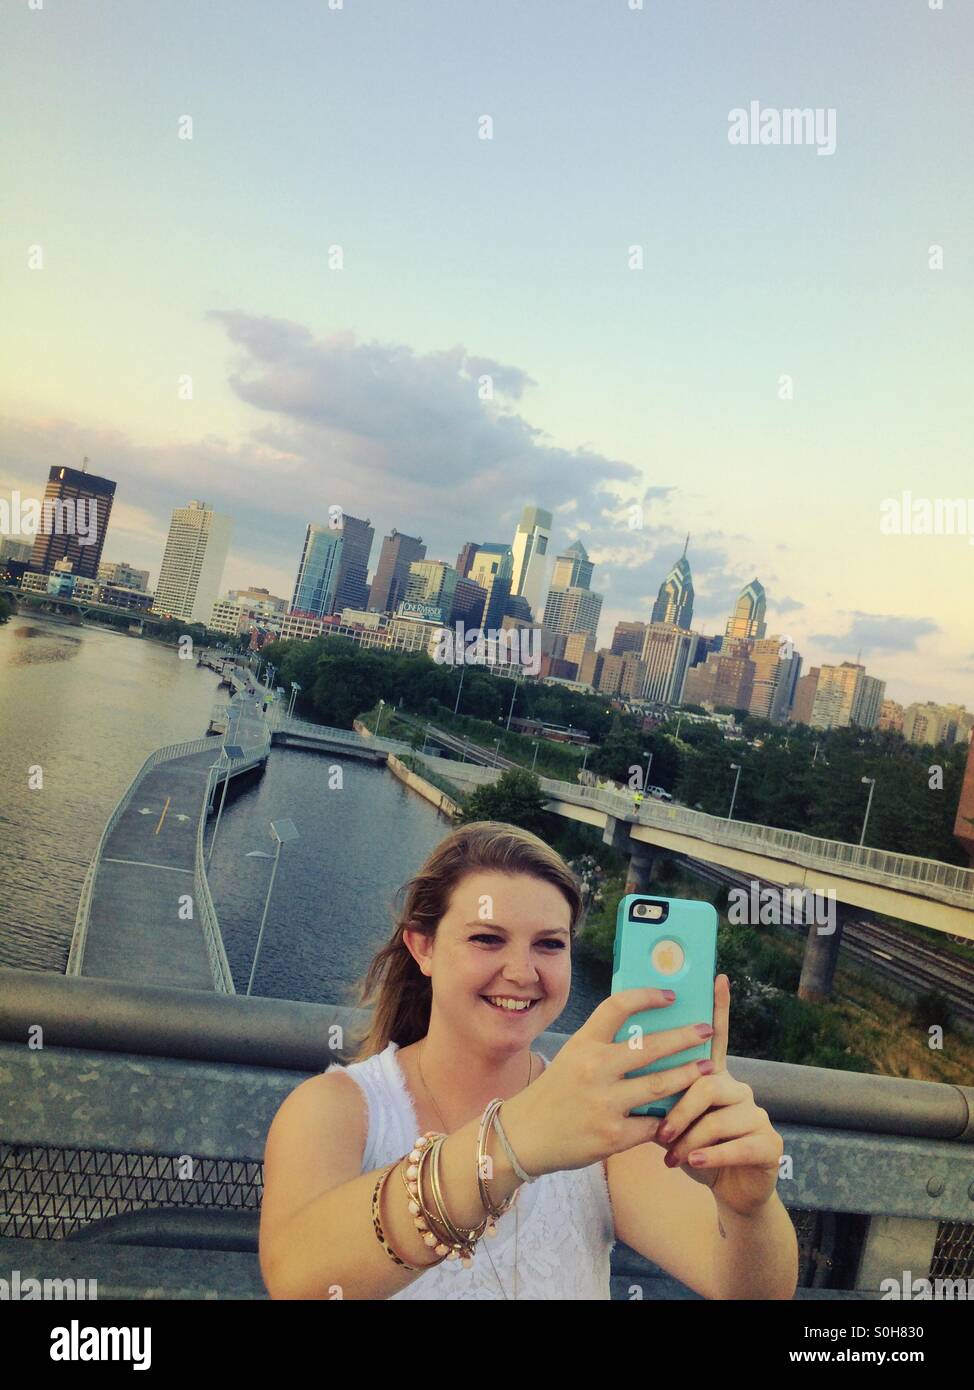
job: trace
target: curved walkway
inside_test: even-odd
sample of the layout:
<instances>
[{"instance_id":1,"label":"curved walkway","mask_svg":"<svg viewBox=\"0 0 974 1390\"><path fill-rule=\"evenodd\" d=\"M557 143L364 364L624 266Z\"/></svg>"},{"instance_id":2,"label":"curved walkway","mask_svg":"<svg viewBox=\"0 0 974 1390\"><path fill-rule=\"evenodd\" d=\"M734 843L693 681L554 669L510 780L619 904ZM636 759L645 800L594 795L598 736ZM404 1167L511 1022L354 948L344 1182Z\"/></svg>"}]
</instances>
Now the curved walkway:
<instances>
[{"instance_id":1,"label":"curved walkway","mask_svg":"<svg viewBox=\"0 0 974 1390\"><path fill-rule=\"evenodd\" d=\"M211 798L219 783L266 762L271 739L258 702L236 694L230 704L231 718L225 742L242 750L242 755L227 763L218 737L159 749L147 760L111 815L86 876L66 973L172 987L235 992L205 874L203 854L204 830Z\"/></svg>"}]
</instances>

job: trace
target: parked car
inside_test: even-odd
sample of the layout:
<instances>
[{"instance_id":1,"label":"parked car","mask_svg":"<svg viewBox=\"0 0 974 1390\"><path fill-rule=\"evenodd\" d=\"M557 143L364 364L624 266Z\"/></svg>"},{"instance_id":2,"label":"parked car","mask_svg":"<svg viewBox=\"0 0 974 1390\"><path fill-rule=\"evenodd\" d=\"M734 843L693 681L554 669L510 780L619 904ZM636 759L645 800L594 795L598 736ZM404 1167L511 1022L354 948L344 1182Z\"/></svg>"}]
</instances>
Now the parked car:
<instances>
[{"instance_id":1,"label":"parked car","mask_svg":"<svg viewBox=\"0 0 974 1390\"><path fill-rule=\"evenodd\" d=\"M672 795L663 788L659 786L650 786L648 789L651 796L657 799L668 801L672 801Z\"/></svg>"}]
</instances>

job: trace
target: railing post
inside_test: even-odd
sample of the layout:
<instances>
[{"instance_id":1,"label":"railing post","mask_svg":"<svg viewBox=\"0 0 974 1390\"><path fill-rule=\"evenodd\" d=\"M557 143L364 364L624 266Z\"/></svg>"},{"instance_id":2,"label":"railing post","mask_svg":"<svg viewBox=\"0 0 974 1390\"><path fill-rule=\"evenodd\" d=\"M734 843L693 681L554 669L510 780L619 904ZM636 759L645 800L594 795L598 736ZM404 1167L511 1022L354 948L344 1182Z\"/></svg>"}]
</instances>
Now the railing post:
<instances>
[{"instance_id":1,"label":"railing post","mask_svg":"<svg viewBox=\"0 0 974 1390\"><path fill-rule=\"evenodd\" d=\"M905 1276L911 1279L929 1277L939 1225L936 1219L881 1215L872 1215L861 1250L854 1288L860 1290L878 1291L884 1279L895 1279L900 1286Z\"/></svg>"}]
</instances>

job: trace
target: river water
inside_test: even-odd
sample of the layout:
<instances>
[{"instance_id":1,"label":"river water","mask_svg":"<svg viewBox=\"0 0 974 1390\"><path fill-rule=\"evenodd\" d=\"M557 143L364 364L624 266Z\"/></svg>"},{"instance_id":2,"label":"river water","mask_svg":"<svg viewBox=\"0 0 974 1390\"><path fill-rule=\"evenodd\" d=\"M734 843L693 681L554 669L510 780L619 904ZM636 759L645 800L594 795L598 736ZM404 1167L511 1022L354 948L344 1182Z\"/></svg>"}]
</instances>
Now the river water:
<instances>
[{"instance_id":1,"label":"river water","mask_svg":"<svg viewBox=\"0 0 974 1390\"><path fill-rule=\"evenodd\" d=\"M0 966L64 971L84 874L110 812L146 757L161 745L202 737L217 695L217 675L160 644L96 626L78 627L48 616L24 615L0 628ZM249 850L273 851L268 822L287 815L295 822L301 838L283 848L253 992L259 995L316 1002L353 1003L350 989L392 930L391 908L396 891L450 828L434 808L382 768L328 754L278 749L271 752L264 775L227 798L208 877L236 987L246 991L271 867L269 859L248 857ZM573 1032L608 991L608 973L601 964L580 953L574 961L572 995L555 1028ZM329 791L329 767L342 767L343 788Z\"/></svg>"}]
</instances>

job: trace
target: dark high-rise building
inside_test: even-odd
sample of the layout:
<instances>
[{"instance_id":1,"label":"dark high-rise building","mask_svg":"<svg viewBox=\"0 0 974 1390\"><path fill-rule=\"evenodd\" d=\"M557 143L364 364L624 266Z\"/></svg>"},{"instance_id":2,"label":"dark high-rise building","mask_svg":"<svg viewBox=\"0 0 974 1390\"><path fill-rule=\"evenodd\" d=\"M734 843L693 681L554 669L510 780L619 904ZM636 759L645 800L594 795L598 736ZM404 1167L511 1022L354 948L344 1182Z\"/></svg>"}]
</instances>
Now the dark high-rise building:
<instances>
[{"instance_id":1,"label":"dark high-rise building","mask_svg":"<svg viewBox=\"0 0 974 1390\"><path fill-rule=\"evenodd\" d=\"M467 541L458 553L455 569L459 577L464 578L469 576L470 570L477 553L479 546L477 542Z\"/></svg>"},{"instance_id":2,"label":"dark high-rise building","mask_svg":"<svg viewBox=\"0 0 974 1390\"><path fill-rule=\"evenodd\" d=\"M627 652L641 653L645 638L647 624L640 621L621 621L616 624L613 635L610 654L620 656Z\"/></svg>"},{"instance_id":3,"label":"dark high-rise building","mask_svg":"<svg viewBox=\"0 0 974 1390\"><path fill-rule=\"evenodd\" d=\"M368 519L362 520L343 513L341 531L343 538L334 602L334 611L339 613L346 607L363 610L368 606L369 590L367 580L368 566L375 532Z\"/></svg>"},{"instance_id":4,"label":"dark high-rise building","mask_svg":"<svg viewBox=\"0 0 974 1390\"><path fill-rule=\"evenodd\" d=\"M116 482L87 472L66 467L53 467L50 472L42 505L42 512L28 567L34 572L51 573L57 562L66 559L77 576L96 580L116 489Z\"/></svg>"},{"instance_id":5,"label":"dark high-rise building","mask_svg":"<svg viewBox=\"0 0 974 1390\"><path fill-rule=\"evenodd\" d=\"M384 537L376 570L368 600L368 608L374 611L394 613L404 596L409 576L409 567L412 562L422 560L426 557L426 548L421 539L400 533L394 528L389 536Z\"/></svg>"},{"instance_id":6,"label":"dark high-rise building","mask_svg":"<svg viewBox=\"0 0 974 1390\"><path fill-rule=\"evenodd\" d=\"M484 588L469 578L457 577L449 620L451 624L460 619L467 628L477 628L483 626L483 618L488 595Z\"/></svg>"}]
</instances>

